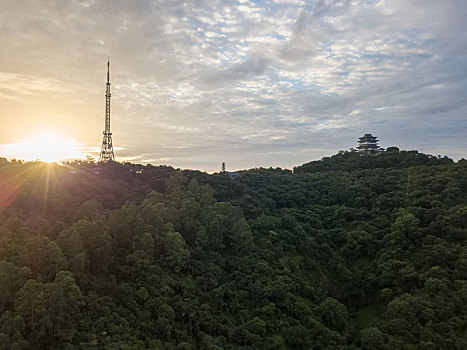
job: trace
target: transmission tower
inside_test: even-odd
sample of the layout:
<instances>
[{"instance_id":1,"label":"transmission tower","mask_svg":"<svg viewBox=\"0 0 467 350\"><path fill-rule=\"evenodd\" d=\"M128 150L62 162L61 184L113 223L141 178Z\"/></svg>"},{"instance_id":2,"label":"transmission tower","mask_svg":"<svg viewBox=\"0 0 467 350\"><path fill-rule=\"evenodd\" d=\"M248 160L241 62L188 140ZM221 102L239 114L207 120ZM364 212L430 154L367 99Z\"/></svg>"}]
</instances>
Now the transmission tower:
<instances>
[{"instance_id":1,"label":"transmission tower","mask_svg":"<svg viewBox=\"0 0 467 350\"><path fill-rule=\"evenodd\" d=\"M112 142L112 134L110 131L110 100L111 96L110 89L110 64L108 59L108 65L107 63L108 68L107 75L106 91L105 98L106 96L105 119L105 129L103 132L103 139L101 148L101 152L99 158L99 162L106 162L115 160Z\"/></svg>"}]
</instances>

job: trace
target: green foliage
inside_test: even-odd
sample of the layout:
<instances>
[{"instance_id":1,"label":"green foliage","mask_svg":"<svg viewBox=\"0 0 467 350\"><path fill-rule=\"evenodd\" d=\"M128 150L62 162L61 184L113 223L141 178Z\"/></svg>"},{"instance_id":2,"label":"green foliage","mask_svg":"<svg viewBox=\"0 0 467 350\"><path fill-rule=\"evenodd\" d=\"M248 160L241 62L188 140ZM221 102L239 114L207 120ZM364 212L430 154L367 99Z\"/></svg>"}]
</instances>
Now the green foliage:
<instances>
[{"instance_id":1,"label":"green foliage","mask_svg":"<svg viewBox=\"0 0 467 350\"><path fill-rule=\"evenodd\" d=\"M328 297L318 305L314 310L315 315L319 317L320 321L328 327L335 330L339 331L343 331L348 325L348 320L349 316L345 306L333 298Z\"/></svg>"},{"instance_id":2,"label":"green foliage","mask_svg":"<svg viewBox=\"0 0 467 350\"><path fill-rule=\"evenodd\" d=\"M0 195L0 349L372 349L467 349L467 163L389 147L386 152L369 156L346 152L295 168L294 172L278 169L254 169L241 172L235 180L223 175L132 164L75 162L62 167L0 160L0 176L8 185Z\"/></svg>"},{"instance_id":3,"label":"green foliage","mask_svg":"<svg viewBox=\"0 0 467 350\"><path fill-rule=\"evenodd\" d=\"M382 332L376 327L369 327L371 328L366 328L360 331L361 342L361 346L362 350L373 350L380 349L384 348L384 337Z\"/></svg>"},{"instance_id":4,"label":"green foliage","mask_svg":"<svg viewBox=\"0 0 467 350\"><path fill-rule=\"evenodd\" d=\"M301 173L325 171L334 171L339 170L350 171L358 169L393 168L401 169L416 166L427 166L447 164L453 163L448 157L437 157L430 155L426 155L414 150L412 151L401 151L396 147L389 147L386 152L368 155L355 152L341 152L331 157L326 157L319 161L310 162L294 168L294 173Z\"/></svg>"}]
</instances>

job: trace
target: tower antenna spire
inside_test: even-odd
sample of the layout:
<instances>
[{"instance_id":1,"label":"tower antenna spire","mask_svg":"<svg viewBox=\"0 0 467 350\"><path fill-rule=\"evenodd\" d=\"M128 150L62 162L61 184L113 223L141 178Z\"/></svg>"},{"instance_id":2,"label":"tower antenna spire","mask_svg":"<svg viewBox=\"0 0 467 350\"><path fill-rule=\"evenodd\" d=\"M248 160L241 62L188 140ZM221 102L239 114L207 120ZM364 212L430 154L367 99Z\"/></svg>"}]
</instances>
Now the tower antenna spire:
<instances>
[{"instance_id":1,"label":"tower antenna spire","mask_svg":"<svg viewBox=\"0 0 467 350\"><path fill-rule=\"evenodd\" d=\"M112 142L112 134L110 130L110 101L111 97L110 88L110 61L108 56L107 69L108 67L107 74L106 92L105 96L106 100L105 115L105 129L103 132L103 139L99 158L99 162L103 162L114 161L115 159Z\"/></svg>"}]
</instances>

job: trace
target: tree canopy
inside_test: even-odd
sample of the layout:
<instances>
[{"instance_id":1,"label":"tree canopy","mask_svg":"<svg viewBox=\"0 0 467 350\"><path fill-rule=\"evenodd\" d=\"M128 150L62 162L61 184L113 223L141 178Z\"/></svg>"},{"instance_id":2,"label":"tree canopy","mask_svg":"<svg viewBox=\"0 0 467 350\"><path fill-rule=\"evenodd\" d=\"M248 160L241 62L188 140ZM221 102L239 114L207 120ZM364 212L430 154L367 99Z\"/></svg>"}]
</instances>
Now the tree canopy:
<instances>
[{"instance_id":1,"label":"tree canopy","mask_svg":"<svg viewBox=\"0 0 467 350\"><path fill-rule=\"evenodd\" d=\"M421 349L467 349L467 163L390 147L385 153L361 156L357 153L345 152L288 170L259 168L239 172L235 180L221 173L211 174L168 167L111 162L98 164L78 161L62 165L0 160L0 349Z\"/></svg>"}]
</instances>

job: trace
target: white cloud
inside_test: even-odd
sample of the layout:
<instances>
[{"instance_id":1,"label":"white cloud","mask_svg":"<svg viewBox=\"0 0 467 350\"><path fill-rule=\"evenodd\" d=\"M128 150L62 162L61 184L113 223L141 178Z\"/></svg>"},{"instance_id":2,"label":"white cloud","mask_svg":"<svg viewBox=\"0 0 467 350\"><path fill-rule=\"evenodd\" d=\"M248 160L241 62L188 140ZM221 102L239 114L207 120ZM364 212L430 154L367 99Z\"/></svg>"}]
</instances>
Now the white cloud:
<instances>
[{"instance_id":1,"label":"white cloud","mask_svg":"<svg viewBox=\"0 0 467 350\"><path fill-rule=\"evenodd\" d=\"M273 3L276 4L294 5L301 6L305 5L305 2L300 0L273 0Z\"/></svg>"}]
</instances>

